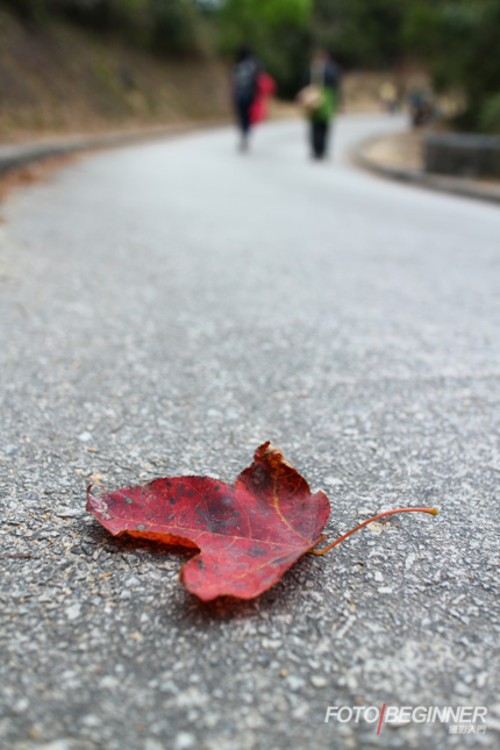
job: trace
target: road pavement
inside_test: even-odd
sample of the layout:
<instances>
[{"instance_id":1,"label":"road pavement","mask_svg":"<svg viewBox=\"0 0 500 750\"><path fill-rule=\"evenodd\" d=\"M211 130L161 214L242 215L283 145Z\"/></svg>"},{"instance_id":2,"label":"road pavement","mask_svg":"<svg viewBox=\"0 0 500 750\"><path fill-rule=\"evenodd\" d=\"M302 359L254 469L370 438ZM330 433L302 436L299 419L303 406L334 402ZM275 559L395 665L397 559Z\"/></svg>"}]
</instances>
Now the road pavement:
<instances>
[{"instance_id":1,"label":"road pavement","mask_svg":"<svg viewBox=\"0 0 500 750\"><path fill-rule=\"evenodd\" d=\"M46 182L15 191L3 206L0 229L1 363L0 499L4 521L0 531L0 747L5 750L320 750L335 748L498 748L500 724L499 666L498 525L500 386L500 213L497 207L390 183L351 167L346 154L357 141L402 127L400 119L381 116L345 116L336 127L333 159L317 164L308 157L302 122L274 123L257 131L250 154L237 153L235 133L229 128L90 155L53 174ZM272 589L255 601L202 604L180 587L177 573L187 554L149 544L113 540L84 509L88 481L110 489L167 475L210 474L230 482L250 462L256 446L271 438L314 487L328 492L333 507L327 530L332 538L379 510L402 505L438 505L440 517L406 515L365 530L321 559L307 555ZM487 723L384 721L379 727L378 710L388 707L485 706ZM356 722L353 707L375 707ZM338 720L327 708L346 707Z\"/></svg>"}]
</instances>

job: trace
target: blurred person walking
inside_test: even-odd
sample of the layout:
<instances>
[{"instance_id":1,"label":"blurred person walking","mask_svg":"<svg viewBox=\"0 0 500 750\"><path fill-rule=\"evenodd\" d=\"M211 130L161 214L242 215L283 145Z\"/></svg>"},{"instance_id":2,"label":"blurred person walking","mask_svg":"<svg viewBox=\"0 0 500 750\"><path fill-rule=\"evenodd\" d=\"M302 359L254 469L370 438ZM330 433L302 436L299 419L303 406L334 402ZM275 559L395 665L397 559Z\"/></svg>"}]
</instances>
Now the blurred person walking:
<instances>
[{"instance_id":1,"label":"blurred person walking","mask_svg":"<svg viewBox=\"0 0 500 750\"><path fill-rule=\"evenodd\" d=\"M243 152L248 149L250 131L252 123L251 110L257 95L260 66L249 47L243 46L238 53L237 58L232 70L232 98L237 120L241 135L240 148Z\"/></svg>"},{"instance_id":2,"label":"blurred person walking","mask_svg":"<svg viewBox=\"0 0 500 750\"><path fill-rule=\"evenodd\" d=\"M310 124L309 133L312 156L317 159L323 159L327 153L328 143L331 121L339 105L340 93L340 68L327 51L319 50L314 54L311 64L308 77L308 85L299 94L298 98L306 112Z\"/></svg>"}]
</instances>

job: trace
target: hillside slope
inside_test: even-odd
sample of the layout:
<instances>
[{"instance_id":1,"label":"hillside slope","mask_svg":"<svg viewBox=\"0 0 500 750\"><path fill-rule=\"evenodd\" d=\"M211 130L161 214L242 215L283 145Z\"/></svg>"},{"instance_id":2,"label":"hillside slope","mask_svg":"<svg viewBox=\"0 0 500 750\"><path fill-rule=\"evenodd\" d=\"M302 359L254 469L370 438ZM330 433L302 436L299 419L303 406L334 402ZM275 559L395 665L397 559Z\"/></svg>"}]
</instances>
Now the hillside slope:
<instances>
[{"instance_id":1,"label":"hillside slope","mask_svg":"<svg viewBox=\"0 0 500 750\"><path fill-rule=\"evenodd\" d=\"M103 130L217 117L227 114L227 76L219 62L208 60L187 62L161 61L112 38L102 38L63 23L53 23L34 28L26 27L7 12L0 10L0 139L5 141L48 133Z\"/></svg>"}]
</instances>

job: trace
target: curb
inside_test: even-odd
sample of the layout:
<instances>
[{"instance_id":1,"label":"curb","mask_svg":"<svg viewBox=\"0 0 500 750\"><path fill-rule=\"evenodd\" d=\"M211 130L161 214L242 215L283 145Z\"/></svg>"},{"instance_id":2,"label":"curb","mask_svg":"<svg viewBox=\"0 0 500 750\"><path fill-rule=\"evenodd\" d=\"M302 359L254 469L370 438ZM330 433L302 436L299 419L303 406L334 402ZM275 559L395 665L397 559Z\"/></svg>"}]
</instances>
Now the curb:
<instances>
[{"instance_id":1,"label":"curb","mask_svg":"<svg viewBox=\"0 0 500 750\"><path fill-rule=\"evenodd\" d=\"M24 144L16 144L0 146L0 178L27 166L54 157L63 156L96 149L118 147L124 145L175 136L198 130L227 124L228 120L220 120L197 121L126 131L114 131L96 135L68 136L57 139L50 139L37 141Z\"/></svg>"},{"instance_id":2,"label":"curb","mask_svg":"<svg viewBox=\"0 0 500 750\"><path fill-rule=\"evenodd\" d=\"M369 138L357 146L352 153L351 157L355 165L382 177L412 185L458 196L500 204L500 186L487 187L477 181L466 178L458 178L426 173L421 171L388 166L375 160L366 153L369 147L384 141L390 140L392 136L378 136Z\"/></svg>"}]
</instances>

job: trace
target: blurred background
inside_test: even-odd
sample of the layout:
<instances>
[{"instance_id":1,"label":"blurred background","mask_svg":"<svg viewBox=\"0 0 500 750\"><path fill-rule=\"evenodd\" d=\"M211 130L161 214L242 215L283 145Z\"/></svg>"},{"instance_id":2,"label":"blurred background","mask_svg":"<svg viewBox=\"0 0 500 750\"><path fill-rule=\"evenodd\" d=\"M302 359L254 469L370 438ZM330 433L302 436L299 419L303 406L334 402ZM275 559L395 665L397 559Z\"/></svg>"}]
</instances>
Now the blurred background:
<instances>
[{"instance_id":1,"label":"blurred background","mask_svg":"<svg viewBox=\"0 0 500 750\"><path fill-rule=\"evenodd\" d=\"M3 0L0 7L0 139L10 141L39 134L101 130L221 118L229 115L228 69L240 45L249 43L277 84L278 101L273 114L290 114L290 106L302 84L312 50L319 46L328 49L344 70L343 103L344 111L397 111L406 107L421 107L412 119L415 126L433 123L442 128L494 134L500 132L500 0L229 0Z\"/></svg>"}]
</instances>

